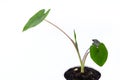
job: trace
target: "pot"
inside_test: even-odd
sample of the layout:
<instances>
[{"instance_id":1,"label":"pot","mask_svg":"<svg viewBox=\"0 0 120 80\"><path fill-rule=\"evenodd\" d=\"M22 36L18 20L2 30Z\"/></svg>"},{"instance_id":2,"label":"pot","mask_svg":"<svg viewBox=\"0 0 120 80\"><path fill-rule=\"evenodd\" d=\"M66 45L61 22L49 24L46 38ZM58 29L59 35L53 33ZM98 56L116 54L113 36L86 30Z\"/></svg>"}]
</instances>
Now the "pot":
<instances>
[{"instance_id":1,"label":"pot","mask_svg":"<svg viewBox=\"0 0 120 80\"><path fill-rule=\"evenodd\" d=\"M84 73L81 73L80 70L82 68L78 67L74 67L69 69L64 73L64 78L65 76L66 80L99 80L100 76L101 78L101 73L98 71L92 68L88 67L84 67Z\"/></svg>"}]
</instances>

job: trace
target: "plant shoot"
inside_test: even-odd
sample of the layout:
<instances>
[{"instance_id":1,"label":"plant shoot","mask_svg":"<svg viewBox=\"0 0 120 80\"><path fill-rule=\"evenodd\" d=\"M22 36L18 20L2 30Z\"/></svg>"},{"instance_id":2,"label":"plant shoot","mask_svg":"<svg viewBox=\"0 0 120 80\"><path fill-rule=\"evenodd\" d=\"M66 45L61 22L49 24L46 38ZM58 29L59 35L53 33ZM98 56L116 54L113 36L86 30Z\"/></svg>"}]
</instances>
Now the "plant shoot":
<instances>
[{"instance_id":1,"label":"plant shoot","mask_svg":"<svg viewBox=\"0 0 120 80\"><path fill-rule=\"evenodd\" d=\"M93 42L91 46L87 49L82 59L80 53L78 46L77 40L77 36L75 30L74 31L74 40L69 37L68 34L67 34L59 27L53 23L45 19L46 18L50 11L50 9L46 11L44 10L46 9L43 9L39 11L29 19L25 26L24 25L23 31L25 31L29 29L30 28L34 27L43 21L45 21L52 25L64 34L72 43L75 48L78 55L79 60L81 67L81 73L84 73L85 62L88 55L90 52L90 56L91 58L97 65L102 66L104 65L106 61L108 56L108 52L106 47L105 47L104 43L101 42L96 39L91 40L93 41Z\"/></svg>"}]
</instances>

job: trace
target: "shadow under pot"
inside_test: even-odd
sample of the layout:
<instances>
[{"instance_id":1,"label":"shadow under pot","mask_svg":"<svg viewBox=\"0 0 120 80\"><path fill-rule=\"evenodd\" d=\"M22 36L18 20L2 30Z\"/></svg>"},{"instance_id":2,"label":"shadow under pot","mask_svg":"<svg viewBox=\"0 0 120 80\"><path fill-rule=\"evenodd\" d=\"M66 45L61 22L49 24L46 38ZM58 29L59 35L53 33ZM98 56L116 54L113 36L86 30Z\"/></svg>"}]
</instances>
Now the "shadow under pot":
<instances>
[{"instance_id":1,"label":"shadow under pot","mask_svg":"<svg viewBox=\"0 0 120 80\"><path fill-rule=\"evenodd\" d=\"M81 73L80 70L82 68L78 67L74 67L69 69L64 73L64 78L65 76L66 80L99 80L100 76L101 78L101 73L96 70L92 68L86 67L84 69L84 73Z\"/></svg>"}]
</instances>

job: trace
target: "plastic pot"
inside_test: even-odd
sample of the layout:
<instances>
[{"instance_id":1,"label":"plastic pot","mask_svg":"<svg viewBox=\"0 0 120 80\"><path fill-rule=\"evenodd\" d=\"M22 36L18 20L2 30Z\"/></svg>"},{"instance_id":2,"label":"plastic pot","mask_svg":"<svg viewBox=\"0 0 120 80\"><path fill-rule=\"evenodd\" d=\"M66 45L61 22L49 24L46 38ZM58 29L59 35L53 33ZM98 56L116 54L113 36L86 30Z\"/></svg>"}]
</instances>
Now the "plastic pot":
<instances>
[{"instance_id":1,"label":"plastic pot","mask_svg":"<svg viewBox=\"0 0 120 80\"><path fill-rule=\"evenodd\" d=\"M100 76L101 78L101 73L98 71L92 68L86 67L84 69L84 73L81 73L80 70L82 68L78 67L74 67L69 69L64 73L64 78L65 76L66 80L99 80Z\"/></svg>"}]
</instances>

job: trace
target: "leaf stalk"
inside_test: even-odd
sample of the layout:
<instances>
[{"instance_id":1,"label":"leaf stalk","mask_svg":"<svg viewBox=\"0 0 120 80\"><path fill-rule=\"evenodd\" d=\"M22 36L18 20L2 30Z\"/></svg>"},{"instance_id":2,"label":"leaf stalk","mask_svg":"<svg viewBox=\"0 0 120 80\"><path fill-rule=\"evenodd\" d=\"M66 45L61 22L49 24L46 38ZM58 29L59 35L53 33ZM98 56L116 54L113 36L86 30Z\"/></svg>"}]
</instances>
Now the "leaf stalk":
<instances>
[{"instance_id":1,"label":"leaf stalk","mask_svg":"<svg viewBox=\"0 0 120 80\"><path fill-rule=\"evenodd\" d=\"M76 36L75 29L74 31L74 35L75 41L72 40L63 30L53 23L45 19L43 20L45 21L52 25L59 30L71 41L75 48L77 52L78 56L81 66L81 73L84 73L84 68L85 60L88 54L86 54L85 59L84 57L82 61L79 50L77 41Z\"/></svg>"}]
</instances>

